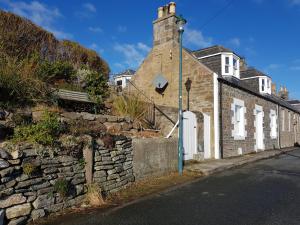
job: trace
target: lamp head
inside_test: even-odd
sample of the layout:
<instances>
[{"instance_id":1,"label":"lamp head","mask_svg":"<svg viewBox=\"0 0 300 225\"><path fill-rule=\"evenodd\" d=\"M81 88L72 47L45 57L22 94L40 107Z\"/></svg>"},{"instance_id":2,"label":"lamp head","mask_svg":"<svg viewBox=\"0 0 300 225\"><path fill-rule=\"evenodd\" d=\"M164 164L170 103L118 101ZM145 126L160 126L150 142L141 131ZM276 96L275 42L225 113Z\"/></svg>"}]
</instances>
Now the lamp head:
<instances>
[{"instance_id":1,"label":"lamp head","mask_svg":"<svg viewBox=\"0 0 300 225\"><path fill-rule=\"evenodd\" d=\"M184 30L184 26L187 22L186 19L183 18L181 14L180 16L177 16L177 21L176 22L178 29L179 32L183 32Z\"/></svg>"}]
</instances>

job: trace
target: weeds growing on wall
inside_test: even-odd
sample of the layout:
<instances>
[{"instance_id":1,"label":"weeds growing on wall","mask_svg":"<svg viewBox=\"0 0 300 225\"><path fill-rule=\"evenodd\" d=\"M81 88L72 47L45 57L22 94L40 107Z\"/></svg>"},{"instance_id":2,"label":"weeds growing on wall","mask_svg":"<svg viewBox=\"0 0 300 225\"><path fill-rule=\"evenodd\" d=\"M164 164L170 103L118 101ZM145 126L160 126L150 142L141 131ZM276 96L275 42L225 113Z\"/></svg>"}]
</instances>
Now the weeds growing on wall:
<instances>
[{"instance_id":1,"label":"weeds growing on wall","mask_svg":"<svg viewBox=\"0 0 300 225\"><path fill-rule=\"evenodd\" d=\"M57 138L62 131L63 129L62 124L60 123L56 114L51 112L44 112L41 121L38 122L34 124L17 126L15 129L13 140L15 142L27 142L36 143L44 145L54 145L57 139Z\"/></svg>"}]
</instances>

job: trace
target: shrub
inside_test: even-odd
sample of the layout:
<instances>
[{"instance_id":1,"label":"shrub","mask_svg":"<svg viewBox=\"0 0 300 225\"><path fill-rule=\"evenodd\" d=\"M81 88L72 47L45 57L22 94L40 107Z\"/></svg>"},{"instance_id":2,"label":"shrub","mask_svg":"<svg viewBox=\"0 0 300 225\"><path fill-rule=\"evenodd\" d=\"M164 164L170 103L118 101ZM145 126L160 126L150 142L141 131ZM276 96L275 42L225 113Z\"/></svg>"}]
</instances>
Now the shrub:
<instances>
[{"instance_id":1,"label":"shrub","mask_svg":"<svg viewBox=\"0 0 300 225\"><path fill-rule=\"evenodd\" d=\"M103 99L109 95L108 90L108 86L107 81L104 76L96 72L92 72L91 70L91 72L87 74L85 78L86 88L85 88L87 92L92 100L99 104L101 104L103 103Z\"/></svg>"},{"instance_id":2,"label":"shrub","mask_svg":"<svg viewBox=\"0 0 300 225\"><path fill-rule=\"evenodd\" d=\"M101 189L98 184L94 183L93 184L89 184L87 187L87 202L92 206L99 206L104 204L104 202L102 194Z\"/></svg>"},{"instance_id":3,"label":"shrub","mask_svg":"<svg viewBox=\"0 0 300 225\"><path fill-rule=\"evenodd\" d=\"M50 113L46 111L43 115L41 121L40 121L35 124L27 125L23 126L19 126L15 128L14 139L15 142L26 141L33 143L36 143L44 145L53 145L62 130L62 126L57 117L55 113Z\"/></svg>"},{"instance_id":4,"label":"shrub","mask_svg":"<svg viewBox=\"0 0 300 225\"><path fill-rule=\"evenodd\" d=\"M25 163L23 166L23 171L26 175L31 176L37 169L38 168L34 165L30 163Z\"/></svg>"},{"instance_id":5,"label":"shrub","mask_svg":"<svg viewBox=\"0 0 300 225\"><path fill-rule=\"evenodd\" d=\"M68 129L70 134L77 136L86 135L84 134L90 135L95 137L99 136L107 130L106 128L103 124L96 121L86 121L81 118L76 120L70 121L70 123L68 125Z\"/></svg>"},{"instance_id":6,"label":"shrub","mask_svg":"<svg viewBox=\"0 0 300 225\"><path fill-rule=\"evenodd\" d=\"M75 72L74 68L73 67L70 63L62 61L55 61L53 62L45 61L40 64L39 69L37 74L40 79L47 82L52 82L58 80L66 80L68 81L74 78Z\"/></svg>"},{"instance_id":7,"label":"shrub","mask_svg":"<svg viewBox=\"0 0 300 225\"><path fill-rule=\"evenodd\" d=\"M65 198L67 196L69 189L69 184L67 180L65 179L59 179L55 182L54 187L54 191L58 193L61 197Z\"/></svg>"},{"instance_id":8,"label":"shrub","mask_svg":"<svg viewBox=\"0 0 300 225\"><path fill-rule=\"evenodd\" d=\"M0 54L0 97L1 95L0 105L7 106L22 105L26 105L34 101L41 100L47 100L50 92L48 88L44 83L28 74L34 72L34 65L29 65L27 60L18 61L2 54Z\"/></svg>"}]
</instances>

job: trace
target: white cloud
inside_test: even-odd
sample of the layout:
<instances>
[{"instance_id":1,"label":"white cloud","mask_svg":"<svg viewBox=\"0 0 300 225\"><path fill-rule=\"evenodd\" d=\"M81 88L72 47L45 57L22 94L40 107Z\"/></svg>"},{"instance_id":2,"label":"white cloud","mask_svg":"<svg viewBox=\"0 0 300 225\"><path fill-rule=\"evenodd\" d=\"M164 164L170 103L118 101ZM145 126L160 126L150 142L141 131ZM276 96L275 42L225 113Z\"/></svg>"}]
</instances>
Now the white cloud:
<instances>
[{"instance_id":1,"label":"white cloud","mask_svg":"<svg viewBox=\"0 0 300 225\"><path fill-rule=\"evenodd\" d=\"M120 24L117 28L118 32L119 32L123 33L127 31L127 27L126 26L122 26Z\"/></svg>"},{"instance_id":2,"label":"white cloud","mask_svg":"<svg viewBox=\"0 0 300 225\"><path fill-rule=\"evenodd\" d=\"M97 10L95 6L91 3L86 3L84 4L83 5L84 9L85 9L93 13L95 13Z\"/></svg>"},{"instance_id":3,"label":"white cloud","mask_svg":"<svg viewBox=\"0 0 300 225\"><path fill-rule=\"evenodd\" d=\"M136 68L137 67L141 64L144 59L146 55L150 50L150 46L149 48L146 44L140 42L136 44L118 44L120 43L115 44L114 49L116 51L122 54L124 60L121 64L120 61L118 64L123 66L124 67Z\"/></svg>"},{"instance_id":4,"label":"white cloud","mask_svg":"<svg viewBox=\"0 0 300 225\"><path fill-rule=\"evenodd\" d=\"M26 18L32 21L36 24L46 29L53 33L56 37L61 39L66 38L70 38L73 36L72 35L64 32L55 28L54 24L56 20L62 17L62 16L58 8L52 7L50 7L38 1L25 2L21 1L4 0L0 0L0 1L6 5L8 11L10 11L16 14Z\"/></svg>"},{"instance_id":5,"label":"white cloud","mask_svg":"<svg viewBox=\"0 0 300 225\"><path fill-rule=\"evenodd\" d=\"M104 31L99 27L89 27L89 29L88 27L89 31L97 33L100 33Z\"/></svg>"},{"instance_id":6,"label":"white cloud","mask_svg":"<svg viewBox=\"0 0 300 225\"><path fill-rule=\"evenodd\" d=\"M289 70L300 71L300 66L293 66L289 68L291 69Z\"/></svg>"},{"instance_id":7,"label":"white cloud","mask_svg":"<svg viewBox=\"0 0 300 225\"><path fill-rule=\"evenodd\" d=\"M293 5L300 5L300 0L290 0L290 4Z\"/></svg>"},{"instance_id":8,"label":"white cloud","mask_svg":"<svg viewBox=\"0 0 300 225\"><path fill-rule=\"evenodd\" d=\"M267 68L267 69L274 70L275 70L281 67L281 65L280 64L272 63L274 64L269 64Z\"/></svg>"},{"instance_id":9,"label":"white cloud","mask_svg":"<svg viewBox=\"0 0 300 225\"><path fill-rule=\"evenodd\" d=\"M228 43L234 47L239 47L241 43L239 38L233 38L231 39L230 39Z\"/></svg>"},{"instance_id":10,"label":"white cloud","mask_svg":"<svg viewBox=\"0 0 300 225\"><path fill-rule=\"evenodd\" d=\"M183 41L184 41L185 45L198 48L202 48L207 47L211 45L212 45L212 38L208 37L204 37L204 36L200 30L192 29L188 27L185 28L185 29Z\"/></svg>"}]
</instances>

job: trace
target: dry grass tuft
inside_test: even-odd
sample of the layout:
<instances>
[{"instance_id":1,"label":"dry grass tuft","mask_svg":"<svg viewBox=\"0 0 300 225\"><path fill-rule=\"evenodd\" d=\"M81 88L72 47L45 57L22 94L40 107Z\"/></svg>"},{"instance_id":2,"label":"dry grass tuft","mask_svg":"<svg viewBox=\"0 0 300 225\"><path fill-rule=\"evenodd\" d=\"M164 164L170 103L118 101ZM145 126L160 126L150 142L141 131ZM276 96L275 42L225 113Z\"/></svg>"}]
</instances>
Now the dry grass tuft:
<instances>
[{"instance_id":1,"label":"dry grass tuft","mask_svg":"<svg viewBox=\"0 0 300 225\"><path fill-rule=\"evenodd\" d=\"M95 207L96 206L101 206L105 204L105 202L102 195L101 189L98 184L94 183L87 185L87 192L86 199L88 204Z\"/></svg>"}]
</instances>

